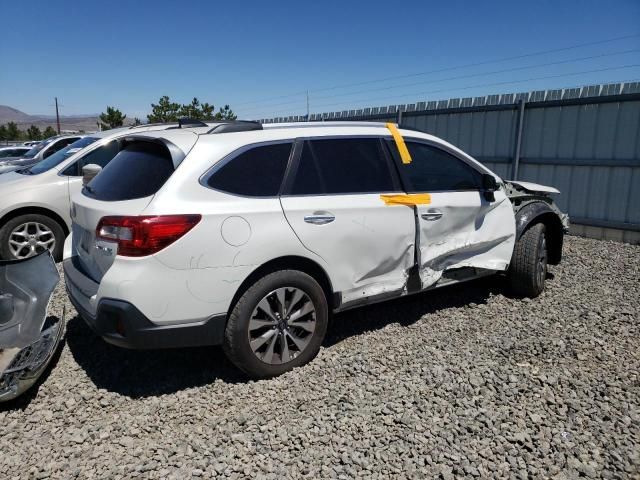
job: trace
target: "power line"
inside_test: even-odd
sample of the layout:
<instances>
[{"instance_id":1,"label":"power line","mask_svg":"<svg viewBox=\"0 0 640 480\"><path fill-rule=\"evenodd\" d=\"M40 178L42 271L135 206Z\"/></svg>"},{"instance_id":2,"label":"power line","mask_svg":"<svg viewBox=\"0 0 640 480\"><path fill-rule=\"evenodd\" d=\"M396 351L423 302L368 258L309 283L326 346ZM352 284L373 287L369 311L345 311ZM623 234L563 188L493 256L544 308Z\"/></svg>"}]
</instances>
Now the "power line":
<instances>
[{"instance_id":1,"label":"power line","mask_svg":"<svg viewBox=\"0 0 640 480\"><path fill-rule=\"evenodd\" d=\"M526 82L553 78L557 78L614 70L636 67L640 66L639 64L610 67L605 68L571 73L529 78L525 79L500 82L485 83L461 87L446 88L434 90L381 97L362 99L352 101L351 105L366 103L381 103L389 99L411 97L418 97L435 93L452 92L484 87L515 84L526 83ZM322 108L331 107L337 105L343 105L343 102L334 102L332 103L316 105L315 108ZM267 116L272 116L293 110L290 108L274 112L269 112ZM263 117L266 115L258 115Z\"/></svg>"},{"instance_id":2,"label":"power line","mask_svg":"<svg viewBox=\"0 0 640 480\"><path fill-rule=\"evenodd\" d=\"M515 67L487 72L462 75L433 80L422 81L405 84L394 85L365 90L315 97L314 100L342 97L372 92L389 90L399 88L410 87L420 85L437 83L454 80L477 77L537 68L555 65L565 64L588 60L592 59L640 52L640 48L622 51L595 55L573 59L569 59L552 62L548 62L525 66ZM300 101L296 100L251 109L247 110L250 112L255 111L264 111L265 108L294 104Z\"/></svg>"},{"instance_id":3,"label":"power line","mask_svg":"<svg viewBox=\"0 0 640 480\"><path fill-rule=\"evenodd\" d=\"M342 84L316 89L309 90L310 93L314 93L355 86L359 86L392 80L444 72L459 69L473 67L525 58L576 49L591 46L604 44L627 39L639 37L640 33L621 36L554 49L540 51L514 56L461 65L434 70L413 73L353 83ZM234 108L245 105L262 103L274 100L296 96L306 95L306 91L299 92L239 103L234 104Z\"/></svg>"},{"instance_id":4,"label":"power line","mask_svg":"<svg viewBox=\"0 0 640 480\"><path fill-rule=\"evenodd\" d=\"M422 92L418 92L398 95L374 99L366 99L356 100L355 103L366 103L381 102L385 99L412 97L418 97L435 93L452 92L477 88L506 85L518 84L533 81L572 76L609 71L640 67L640 63L615 67L610 67L599 69L588 70L564 74L551 75L527 78L527 79L488 83L478 84L469 86L440 89ZM342 102L333 102L335 103L317 105L316 108L324 108L342 104ZM291 109L276 111L271 113L267 116L276 116L285 112L290 112ZM626 80L621 82L632 81L636 81L635 80ZM262 118L266 118L264 115Z\"/></svg>"}]
</instances>

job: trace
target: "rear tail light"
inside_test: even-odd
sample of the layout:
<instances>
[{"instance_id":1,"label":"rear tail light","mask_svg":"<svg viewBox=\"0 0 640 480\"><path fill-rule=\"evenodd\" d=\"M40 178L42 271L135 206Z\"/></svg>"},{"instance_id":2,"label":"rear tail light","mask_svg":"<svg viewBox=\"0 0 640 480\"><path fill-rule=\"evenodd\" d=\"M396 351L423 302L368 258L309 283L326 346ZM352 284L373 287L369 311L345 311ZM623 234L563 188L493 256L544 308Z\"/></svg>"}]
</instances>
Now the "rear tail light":
<instances>
[{"instance_id":1,"label":"rear tail light","mask_svg":"<svg viewBox=\"0 0 640 480\"><path fill-rule=\"evenodd\" d=\"M108 241L117 243L118 247L117 254L122 256L137 257L151 255L163 249L183 236L193 228L201 219L201 215L167 215L165 216L108 216L101 219L96 230L96 239Z\"/></svg>"}]
</instances>

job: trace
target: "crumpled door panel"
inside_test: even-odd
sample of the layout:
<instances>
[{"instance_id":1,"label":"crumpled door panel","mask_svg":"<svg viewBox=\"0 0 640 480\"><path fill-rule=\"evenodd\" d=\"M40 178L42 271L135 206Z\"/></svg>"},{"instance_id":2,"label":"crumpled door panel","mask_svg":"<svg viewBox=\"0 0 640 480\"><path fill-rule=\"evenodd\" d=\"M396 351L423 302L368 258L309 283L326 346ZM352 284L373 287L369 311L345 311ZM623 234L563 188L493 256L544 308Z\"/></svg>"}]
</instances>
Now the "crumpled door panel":
<instances>
[{"instance_id":1,"label":"crumpled door panel","mask_svg":"<svg viewBox=\"0 0 640 480\"><path fill-rule=\"evenodd\" d=\"M47 309L52 294L59 280L59 275L52 257L48 252L25 260L9 261L0 261L0 402L10 400L20 395L36 382L45 369L56 351L64 332L64 313L60 319L47 319Z\"/></svg>"},{"instance_id":2,"label":"crumpled door panel","mask_svg":"<svg viewBox=\"0 0 640 480\"><path fill-rule=\"evenodd\" d=\"M420 229L420 274L423 288L427 288L437 283L446 270L467 267L497 271L507 270L511 258L515 241L515 222L511 203L502 190L497 190L493 201L484 200L478 191L461 192L437 192L431 194L431 202L427 205L418 205L418 210Z\"/></svg>"}]
</instances>

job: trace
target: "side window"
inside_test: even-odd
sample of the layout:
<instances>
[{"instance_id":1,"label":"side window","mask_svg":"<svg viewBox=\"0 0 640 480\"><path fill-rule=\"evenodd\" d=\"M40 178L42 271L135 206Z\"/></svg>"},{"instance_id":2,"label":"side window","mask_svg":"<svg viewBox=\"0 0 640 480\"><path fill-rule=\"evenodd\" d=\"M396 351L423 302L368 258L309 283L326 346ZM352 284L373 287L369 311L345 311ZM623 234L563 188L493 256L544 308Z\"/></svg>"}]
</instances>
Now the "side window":
<instances>
[{"instance_id":1,"label":"side window","mask_svg":"<svg viewBox=\"0 0 640 480\"><path fill-rule=\"evenodd\" d=\"M233 194L248 196L277 196L280 190L293 144L291 142L265 145L253 147L241 153L217 168L207 181L207 185L212 188Z\"/></svg>"},{"instance_id":2,"label":"side window","mask_svg":"<svg viewBox=\"0 0 640 480\"><path fill-rule=\"evenodd\" d=\"M43 154L43 158L46 158L74 142L79 138L68 138L59 140L49 147L49 149Z\"/></svg>"},{"instance_id":3,"label":"side window","mask_svg":"<svg viewBox=\"0 0 640 480\"><path fill-rule=\"evenodd\" d=\"M377 138L342 138L340 139L317 139L306 141L300 159L299 165L292 183L291 194L298 195L338 194L361 193L377 193L395 191L394 173L390 164L385 155L380 142Z\"/></svg>"},{"instance_id":4,"label":"side window","mask_svg":"<svg viewBox=\"0 0 640 480\"><path fill-rule=\"evenodd\" d=\"M410 183L409 187L411 192L457 191L474 190L480 190L482 183L482 174L463 161L445 151L430 145L408 141L406 144L412 158L412 162L401 166Z\"/></svg>"},{"instance_id":5,"label":"side window","mask_svg":"<svg viewBox=\"0 0 640 480\"><path fill-rule=\"evenodd\" d=\"M118 153L120 149L119 141L114 140L92 151L79 159L68 167L62 172L64 175L75 176L81 176L83 167L90 164L95 164L104 168Z\"/></svg>"},{"instance_id":6,"label":"side window","mask_svg":"<svg viewBox=\"0 0 640 480\"><path fill-rule=\"evenodd\" d=\"M53 154L57 151L63 147L59 147L57 143L49 147L42 155L43 158L47 158Z\"/></svg>"}]
</instances>

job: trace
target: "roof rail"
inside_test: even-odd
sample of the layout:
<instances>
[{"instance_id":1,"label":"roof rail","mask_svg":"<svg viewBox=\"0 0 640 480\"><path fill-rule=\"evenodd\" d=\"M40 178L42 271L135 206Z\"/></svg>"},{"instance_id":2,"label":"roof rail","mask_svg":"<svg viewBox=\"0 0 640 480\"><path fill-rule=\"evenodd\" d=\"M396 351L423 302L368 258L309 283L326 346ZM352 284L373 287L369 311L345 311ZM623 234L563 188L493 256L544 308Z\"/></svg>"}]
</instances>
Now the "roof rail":
<instances>
[{"instance_id":1,"label":"roof rail","mask_svg":"<svg viewBox=\"0 0 640 480\"><path fill-rule=\"evenodd\" d=\"M298 128L314 128L323 127L327 128L332 127L377 127L381 128L386 127L388 122L350 121L315 121L313 122L289 122L265 124L265 129L275 129Z\"/></svg>"},{"instance_id":2,"label":"roof rail","mask_svg":"<svg viewBox=\"0 0 640 480\"><path fill-rule=\"evenodd\" d=\"M176 128L184 128L184 126L206 127L208 126L206 123L200 120L191 118L184 117L178 119L178 127Z\"/></svg>"},{"instance_id":3,"label":"roof rail","mask_svg":"<svg viewBox=\"0 0 640 480\"><path fill-rule=\"evenodd\" d=\"M259 130L263 130L263 127L261 123L256 121L247 121L241 120L237 121L225 121L219 125L214 126L214 127L206 133L210 134L227 133L235 132L250 131Z\"/></svg>"},{"instance_id":4,"label":"roof rail","mask_svg":"<svg viewBox=\"0 0 640 480\"><path fill-rule=\"evenodd\" d=\"M154 123L150 123L135 125L130 126L129 129L133 129L146 127L155 126L160 126L164 125L175 124L175 122L158 122Z\"/></svg>"}]
</instances>

